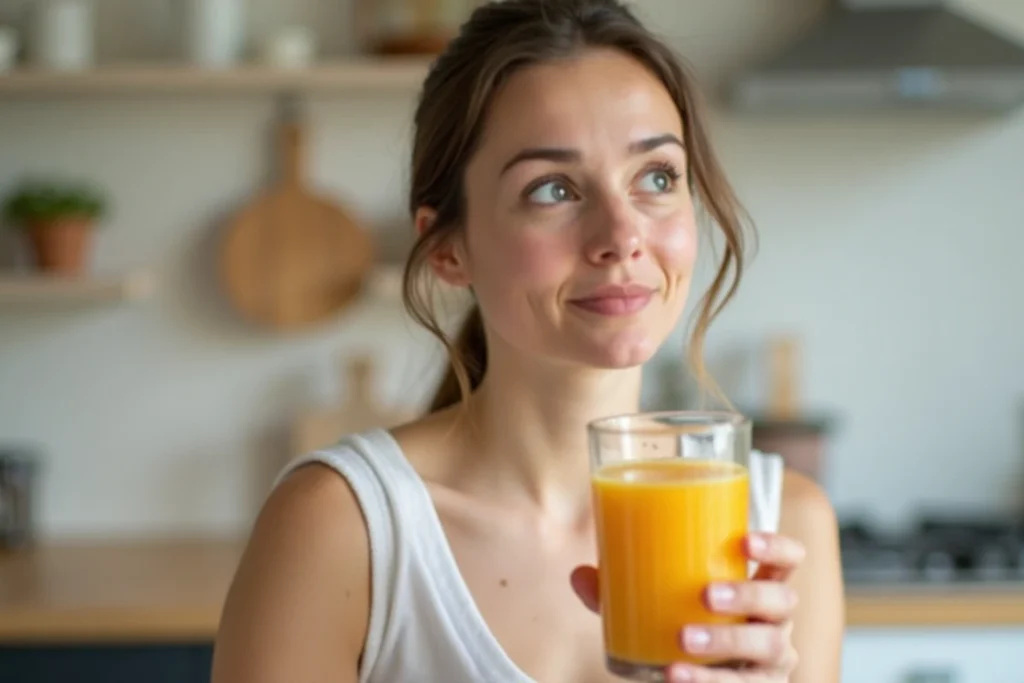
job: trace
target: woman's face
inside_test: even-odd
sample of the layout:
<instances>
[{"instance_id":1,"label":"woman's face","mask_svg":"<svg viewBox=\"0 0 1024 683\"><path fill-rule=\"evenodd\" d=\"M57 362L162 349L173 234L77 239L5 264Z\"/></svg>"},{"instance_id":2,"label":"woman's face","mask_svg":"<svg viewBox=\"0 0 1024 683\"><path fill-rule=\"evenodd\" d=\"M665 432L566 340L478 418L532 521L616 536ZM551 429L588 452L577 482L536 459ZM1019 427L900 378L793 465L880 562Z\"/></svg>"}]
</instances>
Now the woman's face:
<instances>
[{"instance_id":1,"label":"woman's face","mask_svg":"<svg viewBox=\"0 0 1024 683\"><path fill-rule=\"evenodd\" d=\"M621 368L645 363L676 326L685 304L696 254L696 224L692 200L686 182L686 158L680 114L661 82L634 59L613 50L592 50L575 59L529 67L514 73L493 100L480 144L465 173L467 211L464 235L453 248L449 278L473 287L492 341L528 353L590 367Z\"/></svg>"}]
</instances>

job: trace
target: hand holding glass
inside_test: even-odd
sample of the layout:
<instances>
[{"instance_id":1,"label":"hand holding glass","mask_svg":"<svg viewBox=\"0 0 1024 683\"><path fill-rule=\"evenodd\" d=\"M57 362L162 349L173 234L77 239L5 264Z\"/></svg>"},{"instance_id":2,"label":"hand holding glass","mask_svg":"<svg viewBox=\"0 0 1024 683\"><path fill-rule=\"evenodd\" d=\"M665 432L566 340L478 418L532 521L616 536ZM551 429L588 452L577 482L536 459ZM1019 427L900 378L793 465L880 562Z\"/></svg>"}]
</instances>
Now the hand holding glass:
<instances>
[{"instance_id":1,"label":"hand holding glass","mask_svg":"<svg viewBox=\"0 0 1024 683\"><path fill-rule=\"evenodd\" d=\"M749 530L749 486L750 422L733 413L680 411L627 415L597 420L588 426L593 491L598 544L600 605L608 670L617 675L637 681L664 681L664 669L675 661L709 664L682 651L680 633L686 624L731 624L743 618L712 613L702 599L709 582L747 580L749 563L742 544Z\"/></svg>"}]
</instances>

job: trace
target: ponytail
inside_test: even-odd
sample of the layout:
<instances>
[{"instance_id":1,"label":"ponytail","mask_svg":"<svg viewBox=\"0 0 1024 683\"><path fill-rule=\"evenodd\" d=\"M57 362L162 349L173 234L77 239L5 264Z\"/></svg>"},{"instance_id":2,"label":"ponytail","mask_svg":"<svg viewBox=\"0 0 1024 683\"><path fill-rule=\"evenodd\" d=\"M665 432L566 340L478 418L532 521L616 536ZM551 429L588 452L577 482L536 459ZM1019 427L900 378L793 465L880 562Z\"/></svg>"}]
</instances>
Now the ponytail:
<instances>
[{"instance_id":1,"label":"ponytail","mask_svg":"<svg viewBox=\"0 0 1024 683\"><path fill-rule=\"evenodd\" d=\"M479 386L487 369L487 349L482 317L479 306L474 303L454 342L445 344L449 357L449 366L430 404L429 412L434 412L454 405L460 401L467 399Z\"/></svg>"}]
</instances>

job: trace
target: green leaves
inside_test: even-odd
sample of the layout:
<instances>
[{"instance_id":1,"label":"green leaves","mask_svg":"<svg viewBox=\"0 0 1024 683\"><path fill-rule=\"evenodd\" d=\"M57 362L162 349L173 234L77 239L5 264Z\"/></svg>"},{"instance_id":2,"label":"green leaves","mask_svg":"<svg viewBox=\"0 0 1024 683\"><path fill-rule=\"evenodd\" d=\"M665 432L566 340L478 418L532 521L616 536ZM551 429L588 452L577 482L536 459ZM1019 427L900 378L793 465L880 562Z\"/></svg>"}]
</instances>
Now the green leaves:
<instances>
[{"instance_id":1,"label":"green leaves","mask_svg":"<svg viewBox=\"0 0 1024 683\"><path fill-rule=\"evenodd\" d=\"M99 190L84 183L31 180L23 183L9 194L4 200L2 211L4 218L13 223L25 226L70 218L94 220L106 211L106 199Z\"/></svg>"}]
</instances>

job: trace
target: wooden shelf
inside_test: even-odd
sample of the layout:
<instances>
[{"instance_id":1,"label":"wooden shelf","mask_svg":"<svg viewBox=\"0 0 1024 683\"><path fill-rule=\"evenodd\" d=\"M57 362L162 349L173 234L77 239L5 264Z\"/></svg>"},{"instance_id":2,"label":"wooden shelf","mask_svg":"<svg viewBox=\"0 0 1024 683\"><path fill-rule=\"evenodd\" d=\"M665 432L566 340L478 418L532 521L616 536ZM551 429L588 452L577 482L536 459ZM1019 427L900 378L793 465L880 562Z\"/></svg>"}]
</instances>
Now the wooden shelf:
<instances>
[{"instance_id":1,"label":"wooden shelf","mask_svg":"<svg viewBox=\"0 0 1024 683\"><path fill-rule=\"evenodd\" d=\"M0 273L0 308L66 305L71 306L84 306L138 301L148 298L155 290L156 278L151 272L140 270L116 275L90 275L79 277L59 277L30 272ZM379 264L371 271L366 288L366 296L372 303L401 304L402 288L402 266L398 264ZM460 314L471 301L467 291L441 286L436 291L435 302Z\"/></svg>"},{"instance_id":2,"label":"wooden shelf","mask_svg":"<svg viewBox=\"0 0 1024 683\"><path fill-rule=\"evenodd\" d=\"M42 96L48 97L181 93L234 94L244 93L267 94L310 91L354 90L413 90L420 85L427 73L429 59L396 57L338 60L300 69L274 68L255 64L222 69L210 69L184 64L167 63L111 64L80 71L59 71L22 67L0 74L0 99Z\"/></svg>"},{"instance_id":3,"label":"wooden shelf","mask_svg":"<svg viewBox=\"0 0 1024 683\"><path fill-rule=\"evenodd\" d=\"M149 297L155 286L155 279L151 273L142 270L120 275L102 275L75 277L60 277L34 273L0 273L0 307L68 305L76 306L135 301Z\"/></svg>"}]
</instances>

